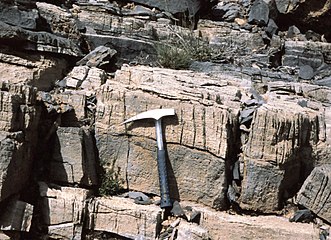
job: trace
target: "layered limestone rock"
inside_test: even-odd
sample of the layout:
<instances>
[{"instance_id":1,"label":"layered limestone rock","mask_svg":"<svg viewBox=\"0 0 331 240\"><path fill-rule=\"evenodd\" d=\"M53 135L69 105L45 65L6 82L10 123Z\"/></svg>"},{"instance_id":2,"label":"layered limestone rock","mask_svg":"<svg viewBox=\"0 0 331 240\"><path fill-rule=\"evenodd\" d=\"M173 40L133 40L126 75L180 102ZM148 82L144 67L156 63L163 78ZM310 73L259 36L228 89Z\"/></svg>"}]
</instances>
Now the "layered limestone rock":
<instances>
[{"instance_id":1,"label":"layered limestone rock","mask_svg":"<svg viewBox=\"0 0 331 240\"><path fill-rule=\"evenodd\" d=\"M52 158L48 165L48 179L52 182L60 182L66 184L78 184L82 186L88 186L97 185L98 180L96 171L97 167L94 145L91 133L88 128L68 127L59 127L56 132L55 141L52 154Z\"/></svg>"},{"instance_id":2,"label":"layered limestone rock","mask_svg":"<svg viewBox=\"0 0 331 240\"><path fill-rule=\"evenodd\" d=\"M48 185L44 182L39 182L39 186L40 198L38 206L38 211L40 214L39 224L42 226L46 226L48 230L47 234L52 237L64 239L71 239L74 237L81 237L81 229L84 219L83 212L85 208L85 200L92 195L92 191L80 188L63 187L56 185Z\"/></svg>"},{"instance_id":3,"label":"layered limestone rock","mask_svg":"<svg viewBox=\"0 0 331 240\"><path fill-rule=\"evenodd\" d=\"M36 4L39 15L47 24L50 29L51 32L62 36L67 38L74 39L80 39L81 36L79 31L77 27L77 22L76 20L70 12L63 8L50 4L41 2L37 2Z\"/></svg>"},{"instance_id":4,"label":"layered limestone rock","mask_svg":"<svg viewBox=\"0 0 331 240\"><path fill-rule=\"evenodd\" d=\"M331 221L331 197L330 199L331 193L331 184L330 180L331 176L330 173L331 165L327 164L314 168L314 169L305 181L300 190L296 199L297 203L309 209L315 213L315 214L324 219L330 223Z\"/></svg>"},{"instance_id":5,"label":"layered limestone rock","mask_svg":"<svg viewBox=\"0 0 331 240\"><path fill-rule=\"evenodd\" d=\"M36 131L39 119L39 109L35 106L36 90L31 87L19 85L13 85L1 82L0 99L1 110L0 115L0 129L1 133L0 156L1 157L0 164L0 177L0 200L3 200L11 195L19 192L25 187L30 176L33 162L32 156L36 145Z\"/></svg>"},{"instance_id":6,"label":"layered limestone rock","mask_svg":"<svg viewBox=\"0 0 331 240\"><path fill-rule=\"evenodd\" d=\"M224 194L226 187L226 174L225 165L236 142L235 131L240 103L236 96L238 89L224 80L214 79L202 74L195 73L188 71L180 71L143 67L126 67L117 72L113 81L109 80L97 94L96 133L97 144L101 161L107 163L111 166L119 167L121 177L127 181L125 187L130 189L158 194L158 178L155 157L156 144L154 122L150 120L144 120L127 126L121 125L124 120L146 110L157 108L176 108L176 118L165 118L163 122L169 158L168 166L173 197L182 199L198 201L217 208L224 207L225 203Z\"/></svg>"},{"instance_id":7,"label":"layered limestone rock","mask_svg":"<svg viewBox=\"0 0 331 240\"><path fill-rule=\"evenodd\" d=\"M161 210L158 206L152 205L147 206L134 204L132 199L125 199L117 197L108 197L106 198L96 198L88 202L87 225L87 229L97 231L111 232L127 238L142 239L155 239L161 228Z\"/></svg>"},{"instance_id":8,"label":"layered limestone rock","mask_svg":"<svg viewBox=\"0 0 331 240\"><path fill-rule=\"evenodd\" d=\"M19 49L38 51L51 53L55 53L68 55L73 56L81 56L82 52L78 45L76 41L75 41L46 32L37 32L29 30L24 29L18 26L8 24L4 22L0 22L0 40L3 42L10 42L10 44L19 44Z\"/></svg>"},{"instance_id":9,"label":"layered limestone rock","mask_svg":"<svg viewBox=\"0 0 331 240\"><path fill-rule=\"evenodd\" d=\"M267 238L272 240L283 239L318 239L319 235L318 231L313 224L295 223L290 223L285 217L271 216L256 216L232 215L225 212L216 212L202 206L190 203L182 203L184 207L186 204L196 210L201 212L200 226L208 231L210 239L230 239L239 240L244 238L242 237L247 237L250 239L260 239Z\"/></svg>"},{"instance_id":10,"label":"layered limestone rock","mask_svg":"<svg viewBox=\"0 0 331 240\"><path fill-rule=\"evenodd\" d=\"M138 0L133 3L104 1L13 1L5 0L0 3L0 75L2 80L0 87L0 229L10 232L13 239L36 239L32 235L45 228L44 236L61 239L82 239L95 232L109 236L116 234L123 238L154 239L161 231L161 211L158 205L143 206L135 204L132 200L115 197L93 198L97 194L80 187L95 189L99 185L96 169L99 160L105 170L115 175L109 181L120 180L125 190L139 190L150 196L159 194L154 121L150 119L123 125L123 121L146 110L164 108L175 108L176 116L162 119L168 160L167 165L172 200L187 200L204 204L196 208L201 214L194 223L180 222L174 229L178 239L241 239L245 237L280 239L316 239L319 232L310 225L289 223L283 218L269 216L259 217L230 215L206 208L226 209L231 206L264 213L278 212L284 202L295 195L301 186L297 201L325 220L330 221L328 174L331 150L331 136L330 43L326 43L327 37L310 31L304 35L303 28L290 27L288 32L277 32L288 28L288 23L278 27L286 13L301 23L308 20L295 17L305 15L306 7L316 3L310 13L321 21L328 13L328 1L253 1L223 1L213 7L213 17L218 11L220 22L192 19L198 9L207 6L197 4L202 1L161 2ZM212 62L194 62L190 67L196 71L181 71L132 65L142 63L154 66L158 64L155 43L176 43L187 40L199 42ZM39 200L28 191L40 179L49 183L41 183ZM193 31L173 25L185 25L185 20L198 29ZM114 74L114 69L124 62L132 66L125 65ZM175 9L184 7L181 11L165 9L168 3ZM20 195L20 200L13 203L10 197ZM38 123L40 106L42 110L42 123ZM82 54L89 51L89 55L78 61ZM149 4L161 9L147 8ZM8 239L1 231L0 238ZM34 214L31 227L32 207Z\"/></svg>"},{"instance_id":11,"label":"layered limestone rock","mask_svg":"<svg viewBox=\"0 0 331 240\"><path fill-rule=\"evenodd\" d=\"M63 59L53 57L35 53L32 53L28 55L25 55L21 53L10 53L4 49L0 54L0 69L1 81L8 82L13 84L17 83L24 84L28 84L36 87L40 90L48 90L52 88L57 80L63 77L67 67L67 62Z\"/></svg>"},{"instance_id":12,"label":"layered limestone rock","mask_svg":"<svg viewBox=\"0 0 331 240\"><path fill-rule=\"evenodd\" d=\"M314 165L312 157L312 149L319 141L318 137L319 129L318 122L319 113L310 109L301 107L296 103L287 102L270 98L267 103L257 109L255 113L251 124L247 141L243 148L243 157L245 168L244 168L240 203L243 208L266 212L276 210L281 207L281 200L289 196L297 191L297 187L304 178L308 176Z\"/></svg>"}]
</instances>

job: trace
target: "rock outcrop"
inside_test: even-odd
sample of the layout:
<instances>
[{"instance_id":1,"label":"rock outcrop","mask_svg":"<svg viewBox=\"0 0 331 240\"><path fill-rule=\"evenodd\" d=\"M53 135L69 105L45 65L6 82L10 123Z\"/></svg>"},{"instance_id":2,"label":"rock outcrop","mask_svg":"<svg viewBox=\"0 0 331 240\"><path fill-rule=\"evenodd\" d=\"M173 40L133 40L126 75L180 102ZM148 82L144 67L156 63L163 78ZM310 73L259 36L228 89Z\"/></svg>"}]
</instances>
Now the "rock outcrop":
<instances>
[{"instance_id":1,"label":"rock outcrop","mask_svg":"<svg viewBox=\"0 0 331 240\"><path fill-rule=\"evenodd\" d=\"M175 71L152 68L140 67L125 67L117 72L113 81L108 81L97 95L96 128L96 137L101 161L108 162L110 166L121 167L121 177L126 180L127 187L134 190L151 192L157 194L159 188L157 184L157 170L155 158L156 145L155 140L148 140L148 138L155 139L155 131L153 121L143 121L132 125L127 128L121 124L124 120L148 109L159 108L175 108L177 113L175 118L164 119L168 153L170 161L169 163L171 188L175 198L202 202L210 206L223 209L225 205L224 195L226 187L226 162L236 141L235 132L240 103L236 98L238 88L230 85L227 81L221 81L191 72L185 70L178 76ZM192 89L193 81L199 82L199 84ZM116 150L115 145L121 145L120 149Z\"/></svg>"},{"instance_id":2,"label":"rock outcrop","mask_svg":"<svg viewBox=\"0 0 331 240\"><path fill-rule=\"evenodd\" d=\"M309 176L305 181L300 190L296 199L297 203L311 210L316 214L329 222L331 221L331 217L330 206L331 202L330 195L331 188L330 183L330 165L322 165L314 169Z\"/></svg>"},{"instance_id":3,"label":"rock outcrop","mask_svg":"<svg viewBox=\"0 0 331 240\"><path fill-rule=\"evenodd\" d=\"M243 239L248 233L251 238L290 239L327 239L331 220L329 175L331 147L331 49L329 27L330 1L299 1L261 0L215 1L189 0L161 2L139 0L127 1L82 0L72 1L4 1L0 4L0 238L5 239L211 239ZM125 120L145 111L160 108L173 108L177 115L162 119L171 198L174 202L174 208L161 210L157 163L157 151L154 121L150 119L122 125ZM296 212L309 215L306 219L296 217ZM278 217L260 215L278 213ZM311 220L315 223L293 223ZM101 196L110 193L119 196Z\"/></svg>"}]
</instances>

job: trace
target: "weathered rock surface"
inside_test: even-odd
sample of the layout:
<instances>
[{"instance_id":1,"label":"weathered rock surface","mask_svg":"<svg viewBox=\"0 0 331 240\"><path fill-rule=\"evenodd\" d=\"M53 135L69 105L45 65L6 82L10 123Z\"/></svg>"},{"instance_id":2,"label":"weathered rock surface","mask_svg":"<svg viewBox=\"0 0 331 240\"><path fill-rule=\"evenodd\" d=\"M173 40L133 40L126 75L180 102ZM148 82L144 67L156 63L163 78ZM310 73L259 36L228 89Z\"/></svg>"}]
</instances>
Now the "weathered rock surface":
<instances>
[{"instance_id":1,"label":"weathered rock surface","mask_svg":"<svg viewBox=\"0 0 331 240\"><path fill-rule=\"evenodd\" d=\"M17 53L11 52L10 54L8 50L0 53L0 71L1 81L10 83L15 84L15 83L26 84L36 87L40 90L49 90L54 87L54 83L59 79L63 78L67 67L67 63L64 59L47 56L40 54L32 53L28 55L24 55L21 53Z\"/></svg>"},{"instance_id":2,"label":"weathered rock surface","mask_svg":"<svg viewBox=\"0 0 331 240\"><path fill-rule=\"evenodd\" d=\"M292 103L288 102L275 101L274 99L268 99L268 103L258 108L254 115L251 126L247 142L243 147L243 151L245 167L242 185L241 198L241 203L242 207L256 210L261 210L266 212L279 209L283 195L292 191L299 183L302 177L306 177L313 168L312 151L312 147L319 141L318 136L319 131L318 127L318 112L306 108L302 108L295 103L289 108L284 108L284 104L288 106Z\"/></svg>"},{"instance_id":3,"label":"weathered rock surface","mask_svg":"<svg viewBox=\"0 0 331 240\"><path fill-rule=\"evenodd\" d=\"M61 87L65 87L75 89L83 89L93 91L91 94L97 89L105 82L107 78L107 74L101 69L94 67L82 66L78 66L73 68L71 72L62 80L59 82L57 82L57 85ZM87 92L86 95L88 95Z\"/></svg>"},{"instance_id":4,"label":"weathered rock surface","mask_svg":"<svg viewBox=\"0 0 331 240\"><path fill-rule=\"evenodd\" d=\"M161 209L157 206L150 205L148 206L134 204L133 200L116 197L109 197L107 198L96 198L88 202L88 215L87 228L91 230L102 231L114 233L124 237L138 239L155 239L161 227Z\"/></svg>"},{"instance_id":5,"label":"weathered rock surface","mask_svg":"<svg viewBox=\"0 0 331 240\"><path fill-rule=\"evenodd\" d=\"M63 187L56 185L52 185L48 186L45 182L39 182L40 201L38 207L41 214L40 224L47 227L48 231L48 234L54 237L59 237L63 239L71 239L75 236L75 232L77 232L77 237L81 237L81 232L78 231L83 223L83 211L85 208L85 200L93 193L89 190L78 188Z\"/></svg>"},{"instance_id":6,"label":"weathered rock surface","mask_svg":"<svg viewBox=\"0 0 331 240\"><path fill-rule=\"evenodd\" d=\"M49 164L49 180L52 182L57 182L73 184L78 184L82 186L89 186L96 185L98 181L96 170L97 161L96 163L95 151L92 137L89 128L67 127L59 127L56 132L55 142L53 149L52 158Z\"/></svg>"},{"instance_id":7,"label":"weathered rock surface","mask_svg":"<svg viewBox=\"0 0 331 240\"><path fill-rule=\"evenodd\" d=\"M157 171L155 157L155 141L148 140L148 138L155 139L155 132L154 123L150 121L141 121L130 126L126 130L124 125L120 125L124 120L148 109L174 107L178 115L174 118L164 119L167 145L170 162L169 166L174 197L183 199L200 201L210 206L219 207L225 207L224 191L226 187L225 176L225 165L229 152L233 151L231 146L236 142L234 129L236 125L236 117L238 113L240 102L236 100L237 87L231 86L227 81L214 79L188 71L183 71L178 76L175 71L140 67L123 67L116 75L114 81L108 81L97 95L96 139L101 161L121 167L121 176L128 181L126 188L158 194ZM199 87L191 88L193 81L199 82ZM130 137L122 135L126 132Z\"/></svg>"},{"instance_id":8,"label":"weathered rock surface","mask_svg":"<svg viewBox=\"0 0 331 240\"><path fill-rule=\"evenodd\" d=\"M23 10L21 9L17 6L9 4L1 3L0 4L0 13L1 11L0 17L0 21L2 21L6 23L11 25L15 25L21 27L25 29L35 30L37 26L38 15L38 11L35 9L27 10Z\"/></svg>"},{"instance_id":9,"label":"weathered rock surface","mask_svg":"<svg viewBox=\"0 0 331 240\"><path fill-rule=\"evenodd\" d=\"M82 239L95 232L101 234L93 239L116 237L154 239L161 227L160 208L153 205L136 205L132 199L110 198L88 198L97 195L81 187L97 190L100 180L96 173L96 165L100 163L105 170L115 174L114 179L124 184L124 189L144 192L149 204L153 202L148 198L159 193L154 122L150 120L121 125L123 121L141 112L154 108L175 108L177 116L163 120L168 159L168 169L171 197L175 200L188 200L205 204L197 208L203 213L194 219L194 223L178 222L171 234L183 239L241 239L245 237L284 239L318 239L317 232L309 225L288 223L282 218L267 217L233 216L207 208L226 209L230 207L265 213L278 212L297 193L303 183L298 199L305 206L330 223L327 174L324 167L330 165L331 143L331 100L330 79L331 69L330 46L325 17L329 16L329 1L268 1L226 0L218 3L209 1L155 2L139 0L132 2L110 2L105 0L47 1L3 0L0 4L0 76L2 80L0 87L0 177L0 208L6 210L6 216L13 215L15 206L8 204L14 195L22 202L21 210L34 208L32 227L14 230L13 225L21 226L20 216L9 224L12 228L5 233L13 239L34 239L39 229L44 237L67 239ZM179 71L157 68L133 66L139 64L158 65L156 43L179 43L187 40L202 41L203 51L214 62L194 62L191 66L192 71ZM213 11L208 11L217 22L195 17L213 5ZM48 181L40 184L41 196L31 196L30 191L38 181ZM166 6L183 7L179 12L167 9ZM177 25L196 27L196 32ZM319 26L306 31L316 21ZM116 71L124 62L129 64ZM91 52L83 58L83 53ZM0 238L7 238L1 233Z\"/></svg>"},{"instance_id":10,"label":"weathered rock surface","mask_svg":"<svg viewBox=\"0 0 331 240\"><path fill-rule=\"evenodd\" d=\"M318 239L319 236L318 231L313 224L295 223L290 223L286 218L274 216L257 216L233 215L223 212L215 212L203 207L189 203L186 204L201 212L200 226L208 231L208 233L211 239L230 239L239 240L245 237L249 239L262 239L266 238L271 240L275 239Z\"/></svg>"},{"instance_id":11,"label":"weathered rock surface","mask_svg":"<svg viewBox=\"0 0 331 240\"><path fill-rule=\"evenodd\" d=\"M3 22L0 22L0 41L3 42L13 44L19 44L20 49L37 51L63 54L73 56L81 56L82 52L75 41L46 32L36 32L24 29L20 27L7 24Z\"/></svg>"},{"instance_id":12,"label":"weathered rock surface","mask_svg":"<svg viewBox=\"0 0 331 240\"><path fill-rule=\"evenodd\" d=\"M49 27L50 32L55 34L60 35L63 37L71 39L80 39L81 35L77 27L77 22L74 18L70 11L54 5L42 2L37 2L36 4L38 11L40 17L45 21L46 21L47 27Z\"/></svg>"},{"instance_id":13,"label":"weathered rock surface","mask_svg":"<svg viewBox=\"0 0 331 240\"><path fill-rule=\"evenodd\" d=\"M146 5L152 8L157 8L161 10L169 12L173 14L179 13L183 13L188 12L189 16L192 17L199 11L201 3L201 1L197 0L186 0L178 1L172 0L164 2L162 1L141 0L140 0L133 0L133 2L139 3L143 5Z\"/></svg>"},{"instance_id":14,"label":"weathered rock surface","mask_svg":"<svg viewBox=\"0 0 331 240\"><path fill-rule=\"evenodd\" d=\"M0 169L1 174L0 183L0 200L3 200L13 194L20 192L25 186L30 176L33 162L32 161L33 152L36 145L36 131L39 119L39 109L35 106L36 92L34 88L22 85L13 85L1 82L0 93L0 103L1 107L0 122L1 139L0 150Z\"/></svg>"},{"instance_id":15,"label":"weathered rock surface","mask_svg":"<svg viewBox=\"0 0 331 240\"><path fill-rule=\"evenodd\" d=\"M108 63L115 54L117 53L116 50L104 46L100 46L96 48L84 57L84 58L77 62L77 65L85 65L89 67L100 67Z\"/></svg>"},{"instance_id":16,"label":"weathered rock surface","mask_svg":"<svg viewBox=\"0 0 331 240\"><path fill-rule=\"evenodd\" d=\"M326 165L322 165L314 168L314 169L305 181L300 190L296 199L297 203L309 209L315 213L315 214L324 219L330 223L331 221L331 180L330 182L331 177L330 172L331 174L331 165L330 164Z\"/></svg>"}]
</instances>

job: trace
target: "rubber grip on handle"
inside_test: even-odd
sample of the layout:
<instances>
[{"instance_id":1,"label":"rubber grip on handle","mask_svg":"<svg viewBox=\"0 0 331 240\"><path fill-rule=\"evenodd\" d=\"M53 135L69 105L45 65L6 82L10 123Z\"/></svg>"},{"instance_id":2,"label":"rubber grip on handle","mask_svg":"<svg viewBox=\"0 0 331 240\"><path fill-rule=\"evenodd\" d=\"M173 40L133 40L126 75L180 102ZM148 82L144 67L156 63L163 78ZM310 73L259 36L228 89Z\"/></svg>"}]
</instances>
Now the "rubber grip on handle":
<instances>
[{"instance_id":1,"label":"rubber grip on handle","mask_svg":"<svg viewBox=\"0 0 331 240\"><path fill-rule=\"evenodd\" d=\"M159 150L158 148L157 154L158 172L159 176L160 192L161 198L160 207L162 208L171 207L172 205L171 199L170 198L169 189L167 172L166 159L166 154L165 150Z\"/></svg>"}]
</instances>

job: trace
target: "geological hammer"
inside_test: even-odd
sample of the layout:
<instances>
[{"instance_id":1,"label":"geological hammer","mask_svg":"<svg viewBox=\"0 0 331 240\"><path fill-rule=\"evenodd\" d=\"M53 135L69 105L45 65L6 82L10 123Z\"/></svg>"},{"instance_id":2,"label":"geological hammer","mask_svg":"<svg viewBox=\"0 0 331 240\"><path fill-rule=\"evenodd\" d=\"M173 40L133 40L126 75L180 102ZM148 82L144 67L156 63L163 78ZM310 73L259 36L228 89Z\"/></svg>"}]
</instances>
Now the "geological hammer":
<instances>
[{"instance_id":1,"label":"geological hammer","mask_svg":"<svg viewBox=\"0 0 331 240\"><path fill-rule=\"evenodd\" d=\"M162 118L166 116L175 116L175 109L153 109L155 110L150 110L139 114L123 122L123 124L138 120L145 119L154 119L155 121L156 134L157 148L157 160L159 179L160 190L160 194L161 198L160 207L163 208L171 207L172 203L170 198L168 180L166 164L166 153L164 149L162 129Z\"/></svg>"}]
</instances>

